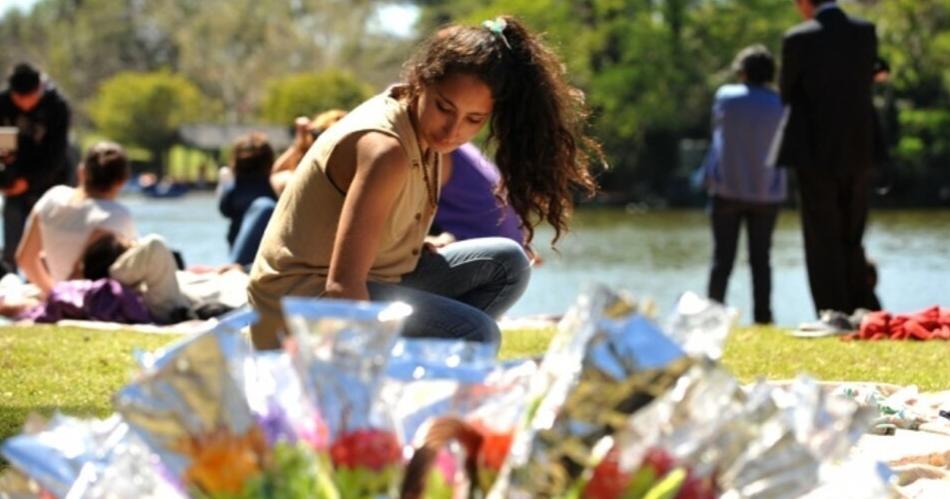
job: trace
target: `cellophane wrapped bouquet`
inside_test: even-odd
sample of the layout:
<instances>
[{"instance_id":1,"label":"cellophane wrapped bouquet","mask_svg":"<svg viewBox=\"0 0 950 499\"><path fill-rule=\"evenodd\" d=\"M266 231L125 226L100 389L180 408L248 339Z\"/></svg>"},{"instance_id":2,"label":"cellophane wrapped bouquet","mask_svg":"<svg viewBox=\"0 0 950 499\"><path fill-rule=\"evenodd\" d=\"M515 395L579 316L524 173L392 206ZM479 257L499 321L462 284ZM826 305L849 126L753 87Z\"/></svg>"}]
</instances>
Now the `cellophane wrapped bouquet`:
<instances>
[{"instance_id":1,"label":"cellophane wrapped bouquet","mask_svg":"<svg viewBox=\"0 0 950 499\"><path fill-rule=\"evenodd\" d=\"M854 440L867 428L869 415L844 398L830 396L807 377L785 386L762 383L744 387L718 362L733 317L730 311L694 295L684 295L671 319L659 326L648 309L626 295L596 286L582 293L560 324L543 359L497 361L496 346L453 341L397 338L410 309L405 305L287 298L284 309L290 332L282 352L254 352L238 330L253 314L234 314L212 329L142 358L142 372L113 398L118 414L104 421L82 421L60 416L29 426L23 435L7 440L1 448L12 468L0 480L0 493L12 497L103 498L137 497L270 498L408 498L521 497L691 499L695 498L880 497L890 494L887 469L874 463L851 463L846 457Z\"/></svg>"},{"instance_id":2,"label":"cellophane wrapped bouquet","mask_svg":"<svg viewBox=\"0 0 950 499\"><path fill-rule=\"evenodd\" d=\"M291 337L285 345L302 383L304 393L314 408L315 430L311 445L319 454L340 497L388 497L396 494L405 460L402 447L385 406L380 403L378 395L383 375L404 321L411 312L411 307L403 303L392 304L287 298L282 302Z\"/></svg>"},{"instance_id":3,"label":"cellophane wrapped bouquet","mask_svg":"<svg viewBox=\"0 0 950 499\"><path fill-rule=\"evenodd\" d=\"M7 440L3 446L3 454L13 467L19 483L11 483L12 474L0 488L0 497L87 498L103 498L138 497L150 499L167 498L184 498L182 492L176 487L157 457L148 450L144 442L133 433L125 422L118 415L102 420L84 420L56 414L48 422L34 416L25 433Z\"/></svg>"},{"instance_id":4,"label":"cellophane wrapped bouquet","mask_svg":"<svg viewBox=\"0 0 950 499\"><path fill-rule=\"evenodd\" d=\"M321 476L325 474L311 449L294 438L292 431L274 431L273 413L254 413L249 402L248 390L260 381L248 378L248 369L255 361L248 340L239 332L239 326L250 322L252 315L237 315L228 318L211 331L190 337L143 360L143 370L136 380L120 390L114 398L114 406L134 432L142 438L185 493L195 497L226 498L315 497L333 495L333 489L326 490Z\"/></svg>"},{"instance_id":5,"label":"cellophane wrapped bouquet","mask_svg":"<svg viewBox=\"0 0 950 499\"><path fill-rule=\"evenodd\" d=\"M662 328L640 314L623 297L600 287L582 295L566 322L574 321L574 334L553 342L537 378L540 396L531 401L501 473L489 497L692 498L733 497L797 497L814 491L829 479L828 469L844 458L856 438L867 428L868 416L849 401L826 397L817 385L803 378L788 388L761 383L747 390L717 362L733 316L724 308L692 294L684 295L670 321ZM877 475L851 490L887 490L886 476ZM546 365L558 365L560 370L549 370Z\"/></svg>"},{"instance_id":6,"label":"cellophane wrapped bouquet","mask_svg":"<svg viewBox=\"0 0 950 499\"><path fill-rule=\"evenodd\" d=\"M499 478L491 492L491 497L562 497L568 495L595 459L594 449L603 438L612 435L634 413L668 390L692 364L692 360L648 318L638 312L634 301L602 287L595 287L581 296L560 325L533 384L523 419Z\"/></svg>"},{"instance_id":7,"label":"cellophane wrapped bouquet","mask_svg":"<svg viewBox=\"0 0 950 499\"><path fill-rule=\"evenodd\" d=\"M496 345L446 340L405 339L398 343L393 353L383 391L383 399L389 407L402 442L413 450L413 457L408 466L401 493L403 497L425 497L433 499L476 496L488 491L507 454L530 383L537 370L537 362L529 359L503 362L495 361Z\"/></svg>"}]
</instances>

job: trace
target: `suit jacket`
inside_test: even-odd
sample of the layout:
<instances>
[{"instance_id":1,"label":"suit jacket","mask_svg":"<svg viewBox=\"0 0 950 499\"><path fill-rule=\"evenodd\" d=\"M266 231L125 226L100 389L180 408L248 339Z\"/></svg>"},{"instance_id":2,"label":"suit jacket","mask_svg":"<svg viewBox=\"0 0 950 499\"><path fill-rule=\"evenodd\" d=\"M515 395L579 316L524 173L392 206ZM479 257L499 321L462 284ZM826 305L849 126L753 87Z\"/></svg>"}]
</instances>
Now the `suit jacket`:
<instances>
[{"instance_id":1,"label":"suit jacket","mask_svg":"<svg viewBox=\"0 0 950 499\"><path fill-rule=\"evenodd\" d=\"M820 12L816 18L798 25L787 32L783 40L780 85L781 96L787 108L768 162L773 165L812 169L828 172L860 171L869 168L874 163L875 133L876 124L872 98L873 72L877 54L877 40L875 26L871 23L848 16L837 7Z\"/></svg>"}]
</instances>

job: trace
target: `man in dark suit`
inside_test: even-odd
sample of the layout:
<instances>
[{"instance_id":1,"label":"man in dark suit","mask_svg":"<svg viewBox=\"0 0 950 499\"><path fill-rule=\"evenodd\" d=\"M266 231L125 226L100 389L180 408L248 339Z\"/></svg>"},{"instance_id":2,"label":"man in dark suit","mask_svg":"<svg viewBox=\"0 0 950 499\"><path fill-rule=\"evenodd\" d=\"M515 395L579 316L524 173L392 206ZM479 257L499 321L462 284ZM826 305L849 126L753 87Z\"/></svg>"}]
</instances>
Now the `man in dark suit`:
<instances>
[{"instance_id":1,"label":"man in dark suit","mask_svg":"<svg viewBox=\"0 0 950 499\"><path fill-rule=\"evenodd\" d=\"M875 120L872 99L872 84L877 53L876 27L868 22L850 17L842 11L834 0L793 0L806 21L788 31L783 40L780 84L781 96L788 109L784 122L778 133L771 164L795 168L798 178L806 261L810 286L816 311L829 310L850 313L857 308L878 308L868 277L862 239L866 224L874 149Z\"/></svg>"}]
</instances>

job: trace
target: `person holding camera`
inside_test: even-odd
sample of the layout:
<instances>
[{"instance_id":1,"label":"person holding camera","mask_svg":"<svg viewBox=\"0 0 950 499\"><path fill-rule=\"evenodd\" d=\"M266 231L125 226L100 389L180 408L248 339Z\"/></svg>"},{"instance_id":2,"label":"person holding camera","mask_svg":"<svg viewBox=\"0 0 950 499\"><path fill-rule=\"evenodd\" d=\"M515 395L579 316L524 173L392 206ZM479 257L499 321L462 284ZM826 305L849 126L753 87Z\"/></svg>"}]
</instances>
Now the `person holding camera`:
<instances>
[{"instance_id":1,"label":"person holding camera","mask_svg":"<svg viewBox=\"0 0 950 499\"><path fill-rule=\"evenodd\" d=\"M270 181L275 192L280 195L283 191L297 166L319 135L346 115L346 111L338 109L332 109L320 113L312 119L302 116L296 118L294 125L294 142L278 157L273 166Z\"/></svg>"},{"instance_id":2,"label":"person holding camera","mask_svg":"<svg viewBox=\"0 0 950 499\"><path fill-rule=\"evenodd\" d=\"M0 151L0 159L3 169L0 173L0 189L5 197L3 211L4 240L3 245L3 262L12 270L16 269L15 254L23 232L27 217L38 200L52 186L65 183L68 177L67 160L67 137L70 124L70 107L52 83L45 79L37 69L26 63L20 63L14 67L8 78L8 88L0 93L0 127L16 130L15 147Z\"/></svg>"}]
</instances>

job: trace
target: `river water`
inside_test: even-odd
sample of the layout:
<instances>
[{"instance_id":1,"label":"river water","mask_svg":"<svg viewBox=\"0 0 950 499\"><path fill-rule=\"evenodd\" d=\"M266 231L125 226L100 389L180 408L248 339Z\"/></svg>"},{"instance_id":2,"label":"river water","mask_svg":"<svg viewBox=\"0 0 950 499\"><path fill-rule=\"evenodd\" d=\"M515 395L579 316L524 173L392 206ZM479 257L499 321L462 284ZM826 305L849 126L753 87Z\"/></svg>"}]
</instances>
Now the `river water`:
<instances>
[{"instance_id":1,"label":"river water","mask_svg":"<svg viewBox=\"0 0 950 499\"><path fill-rule=\"evenodd\" d=\"M540 227L535 238L545 262L535 272L524 296L509 313L516 316L563 312L585 283L596 281L628 289L637 296L653 298L664 312L669 310L678 295L687 290L705 291L711 252L711 236L706 215L701 211L656 211L636 212L600 208L581 210L575 217L573 229L558 245L556 253L547 246L553 231ZM867 254L878 263L879 275L878 293L885 308L898 312L913 311L934 304L950 305L950 211L873 211L866 237ZM219 215L213 195L200 193L169 200L158 200L129 195L121 198L132 210L140 234L159 233L183 253L188 264L215 264L227 261L226 235L227 221ZM773 307L776 323L790 326L814 317L805 271L803 250L797 211L782 212L773 242ZM741 322L751 321L751 282L743 238L726 300L741 311Z\"/></svg>"}]
</instances>

